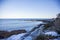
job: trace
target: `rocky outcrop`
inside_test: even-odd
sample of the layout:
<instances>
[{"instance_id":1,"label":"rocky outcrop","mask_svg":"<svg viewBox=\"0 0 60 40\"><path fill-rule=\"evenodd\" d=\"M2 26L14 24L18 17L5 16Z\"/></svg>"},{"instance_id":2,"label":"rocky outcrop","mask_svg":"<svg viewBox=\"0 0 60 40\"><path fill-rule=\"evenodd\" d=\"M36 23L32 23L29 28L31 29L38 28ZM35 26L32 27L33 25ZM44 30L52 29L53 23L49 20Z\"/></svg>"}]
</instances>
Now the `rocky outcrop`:
<instances>
[{"instance_id":1,"label":"rocky outcrop","mask_svg":"<svg viewBox=\"0 0 60 40\"><path fill-rule=\"evenodd\" d=\"M60 34L60 13L59 13L56 18L54 18L55 19L54 21L50 22L47 23L47 24L45 24L44 33L46 31L48 32L48 31L54 31L59 34L58 35ZM51 35L49 36L44 34L44 35L39 35L36 40L50 40L51 39L51 40L54 40L56 38L58 40L58 36L55 37L55 36L52 36ZM49 30L47 31L47 30ZM49 33L48 33L49 34ZM54 33L53 34L54 34Z\"/></svg>"},{"instance_id":2,"label":"rocky outcrop","mask_svg":"<svg viewBox=\"0 0 60 40\"><path fill-rule=\"evenodd\" d=\"M58 32L60 35L60 14L58 14L56 18L52 19L55 21L48 22L45 26L45 32L47 30L54 31Z\"/></svg>"},{"instance_id":3,"label":"rocky outcrop","mask_svg":"<svg viewBox=\"0 0 60 40\"><path fill-rule=\"evenodd\" d=\"M14 30L10 32L6 31L0 31L0 39L9 37L10 36L16 34L26 33L26 31L24 30Z\"/></svg>"},{"instance_id":4,"label":"rocky outcrop","mask_svg":"<svg viewBox=\"0 0 60 40\"><path fill-rule=\"evenodd\" d=\"M13 34L17 34L26 33L26 31L24 30L15 30L10 32L13 36Z\"/></svg>"},{"instance_id":5,"label":"rocky outcrop","mask_svg":"<svg viewBox=\"0 0 60 40\"><path fill-rule=\"evenodd\" d=\"M54 22L54 26L56 31L59 33L60 33L60 12L57 16L57 17Z\"/></svg>"},{"instance_id":6,"label":"rocky outcrop","mask_svg":"<svg viewBox=\"0 0 60 40\"><path fill-rule=\"evenodd\" d=\"M10 32L4 31L0 31L0 39L9 37L11 34Z\"/></svg>"}]
</instances>

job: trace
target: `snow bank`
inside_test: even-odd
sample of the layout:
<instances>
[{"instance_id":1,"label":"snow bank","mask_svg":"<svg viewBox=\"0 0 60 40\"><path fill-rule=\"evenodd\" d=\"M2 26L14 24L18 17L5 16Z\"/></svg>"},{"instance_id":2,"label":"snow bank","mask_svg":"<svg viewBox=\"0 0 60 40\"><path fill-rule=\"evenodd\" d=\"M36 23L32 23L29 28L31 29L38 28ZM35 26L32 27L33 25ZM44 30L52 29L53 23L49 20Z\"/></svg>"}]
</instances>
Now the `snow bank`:
<instances>
[{"instance_id":1,"label":"snow bank","mask_svg":"<svg viewBox=\"0 0 60 40\"><path fill-rule=\"evenodd\" d=\"M53 31L48 31L50 32L46 32L45 35L57 36L58 35L57 32Z\"/></svg>"},{"instance_id":2,"label":"snow bank","mask_svg":"<svg viewBox=\"0 0 60 40\"><path fill-rule=\"evenodd\" d=\"M5 40L21 40L21 37L25 35L27 33L21 33L23 34L13 35L10 37ZM33 37L29 36L24 39L25 40L32 40L32 38Z\"/></svg>"},{"instance_id":3,"label":"snow bank","mask_svg":"<svg viewBox=\"0 0 60 40\"><path fill-rule=\"evenodd\" d=\"M36 38L37 38L37 37L41 32L40 28L41 30L43 26L41 26L41 27L35 30L28 36L23 39L26 40L32 40ZM21 33L23 34L13 35L6 40L21 40L22 38L22 36L23 38L26 33Z\"/></svg>"},{"instance_id":4,"label":"snow bank","mask_svg":"<svg viewBox=\"0 0 60 40\"><path fill-rule=\"evenodd\" d=\"M25 40L32 40L34 39L30 36L29 36L24 39Z\"/></svg>"},{"instance_id":5,"label":"snow bank","mask_svg":"<svg viewBox=\"0 0 60 40\"><path fill-rule=\"evenodd\" d=\"M23 34L13 35L10 37L5 40L21 40L21 36L25 35L27 33L21 33Z\"/></svg>"}]
</instances>

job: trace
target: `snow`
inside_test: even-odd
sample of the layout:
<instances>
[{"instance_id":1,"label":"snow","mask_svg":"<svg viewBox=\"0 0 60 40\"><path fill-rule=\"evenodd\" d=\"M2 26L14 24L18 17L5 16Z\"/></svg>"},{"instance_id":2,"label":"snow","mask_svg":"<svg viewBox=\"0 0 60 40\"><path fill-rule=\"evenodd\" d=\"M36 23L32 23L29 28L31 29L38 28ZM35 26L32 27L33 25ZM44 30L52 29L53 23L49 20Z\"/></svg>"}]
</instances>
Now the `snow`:
<instances>
[{"instance_id":1,"label":"snow","mask_svg":"<svg viewBox=\"0 0 60 40\"><path fill-rule=\"evenodd\" d=\"M37 38L37 36L41 33L41 29L40 31L41 28L42 27L44 26L39 26L41 27L35 30L29 35L30 36L25 37L24 36L26 33L19 34L17 35L13 35L6 40L21 40L23 36L25 38L23 39L26 40L32 40L36 38Z\"/></svg>"},{"instance_id":2,"label":"snow","mask_svg":"<svg viewBox=\"0 0 60 40\"><path fill-rule=\"evenodd\" d=\"M21 37L25 35L27 33L21 33L23 34L13 35L10 37L5 40L21 40ZM24 39L25 40L30 40L34 39L30 36L29 36Z\"/></svg>"},{"instance_id":3,"label":"snow","mask_svg":"<svg viewBox=\"0 0 60 40\"><path fill-rule=\"evenodd\" d=\"M60 40L60 39L56 38L54 39L48 39L51 40Z\"/></svg>"},{"instance_id":4,"label":"snow","mask_svg":"<svg viewBox=\"0 0 60 40\"><path fill-rule=\"evenodd\" d=\"M30 36L29 36L24 39L25 40L32 40L34 39Z\"/></svg>"},{"instance_id":5,"label":"snow","mask_svg":"<svg viewBox=\"0 0 60 40\"><path fill-rule=\"evenodd\" d=\"M0 27L1 29L0 30L9 31L9 32L13 30L19 30L24 29L28 32L32 30L32 29L38 25L44 23L40 21L41 22L37 21L20 21L14 20L16 21L12 20L10 21L3 21L0 23ZM22 36L23 36L27 33L23 33L21 34L13 35L7 38L6 40L21 40ZM39 33L40 35L39 31L41 30L36 29L35 31L30 34L32 35L30 35L23 40L32 40L34 35L36 37Z\"/></svg>"},{"instance_id":6,"label":"snow","mask_svg":"<svg viewBox=\"0 0 60 40\"><path fill-rule=\"evenodd\" d=\"M7 40L5 39L0 39L1 40Z\"/></svg>"},{"instance_id":7,"label":"snow","mask_svg":"<svg viewBox=\"0 0 60 40\"><path fill-rule=\"evenodd\" d=\"M36 37L40 35L41 32L42 34L42 28L43 30L44 26L43 24L41 27L40 25L40 28L34 30L30 35L34 37Z\"/></svg>"},{"instance_id":8,"label":"snow","mask_svg":"<svg viewBox=\"0 0 60 40\"><path fill-rule=\"evenodd\" d=\"M53 31L48 31L50 32L46 32L45 35L57 36L58 36L57 32Z\"/></svg>"},{"instance_id":9,"label":"snow","mask_svg":"<svg viewBox=\"0 0 60 40\"><path fill-rule=\"evenodd\" d=\"M10 37L5 40L21 40L21 37L25 35L27 33L21 33L23 34L13 35ZM24 39L25 40L32 40L32 38L33 37L29 36Z\"/></svg>"},{"instance_id":10,"label":"snow","mask_svg":"<svg viewBox=\"0 0 60 40\"><path fill-rule=\"evenodd\" d=\"M13 35L10 37L5 40L20 40L22 38L20 37L26 34L27 33L21 33L23 34Z\"/></svg>"}]
</instances>

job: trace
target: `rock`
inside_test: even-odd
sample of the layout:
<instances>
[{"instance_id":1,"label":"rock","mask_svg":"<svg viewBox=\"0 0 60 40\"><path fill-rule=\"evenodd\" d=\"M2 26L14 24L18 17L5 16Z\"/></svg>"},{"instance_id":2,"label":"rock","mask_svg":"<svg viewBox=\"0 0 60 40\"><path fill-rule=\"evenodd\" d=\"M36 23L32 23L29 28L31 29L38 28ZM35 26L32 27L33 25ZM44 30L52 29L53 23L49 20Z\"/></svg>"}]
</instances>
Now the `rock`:
<instances>
[{"instance_id":1,"label":"rock","mask_svg":"<svg viewBox=\"0 0 60 40\"><path fill-rule=\"evenodd\" d=\"M12 35L17 34L26 33L26 31L24 30L14 30L10 32Z\"/></svg>"},{"instance_id":2,"label":"rock","mask_svg":"<svg viewBox=\"0 0 60 40\"><path fill-rule=\"evenodd\" d=\"M0 39L5 38L7 38L11 36L12 35L24 33L26 33L26 31L24 30L14 30L10 32L6 31L0 31Z\"/></svg>"},{"instance_id":3,"label":"rock","mask_svg":"<svg viewBox=\"0 0 60 40\"><path fill-rule=\"evenodd\" d=\"M60 40L60 37L59 39L57 38L55 39L55 36L57 36L59 32L60 35L60 12L55 19L54 21L50 22L47 24L45 26L44 30L45 34L43 35L39 35L36 40L56 40ZM48 35L52 35L53 36L48 36ZM57 34L57 32L58 32L58 33ZM54 39L51 39L52 38Z\"/></svg>"},{"instance_id":4,"label":"rock","mask_svg":"<svg viewBox=\"0 0 60 40\"><path fill-rule=\"evenodd\" d=\"M45 30L44 31L48 30L53 31L55 31L59 33L60 35L60 14L58 14L54 21L50 22L46 25L45 26Z\"/></svg>"},{"instance_id":5,"label":"rock","mask_svg":"<svg viewBox=\"0 0 60 40\"><path fill-rule=\"evenodd\" d=\"M54 22L54 26L56 31L58 31L59 34L60 32L60 12L57 16L57 17Z\"/></svg>"},{"instance_id":6,"label":"rock","mask_svg":"<svg viewBox=\"0 0 60 40\"><path fill-rule=\"evenodd\" d=\"M38 36L36 40L53 40L57 39L56 36L58 36L57 32L51 31L47 32L45 34L41 35Z\"/></svg>"},{"instance_id":7,"label":"rock","mask_svg":"<svg viewBox=\"0 0 60 40\"><path fill-rule=\"evenodd\" d=\"M0 31L0 39L9 37L11 35L10 32L4 31Z\"/></svg>"}]
</instances>

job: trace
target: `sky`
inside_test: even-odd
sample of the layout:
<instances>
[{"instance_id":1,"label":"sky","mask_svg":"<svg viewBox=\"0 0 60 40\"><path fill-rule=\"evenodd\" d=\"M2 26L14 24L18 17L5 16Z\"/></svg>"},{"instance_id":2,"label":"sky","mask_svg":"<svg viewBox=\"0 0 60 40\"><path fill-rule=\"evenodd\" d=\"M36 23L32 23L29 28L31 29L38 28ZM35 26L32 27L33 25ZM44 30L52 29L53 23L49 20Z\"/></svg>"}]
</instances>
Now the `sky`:
<instances>
[{"instance_id":1,"label":"sky","mask_svg":"<svg viewBox=\"0 0 60 40\"><path fill-rule=\"evenodd\" d=\"M55 18L56 16L56 14L60 13L60 0L0 0L0 18Z\"/></svg>"}]
</instances>

